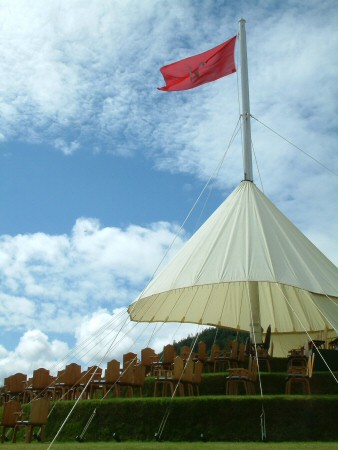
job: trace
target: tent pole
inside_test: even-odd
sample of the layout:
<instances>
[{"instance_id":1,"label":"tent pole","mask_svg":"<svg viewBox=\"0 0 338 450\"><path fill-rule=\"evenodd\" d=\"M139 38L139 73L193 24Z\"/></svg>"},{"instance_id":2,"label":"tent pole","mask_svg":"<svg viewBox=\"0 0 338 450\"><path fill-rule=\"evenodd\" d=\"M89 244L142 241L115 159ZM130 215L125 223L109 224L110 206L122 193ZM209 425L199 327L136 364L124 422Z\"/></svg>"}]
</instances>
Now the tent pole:
<instances>
[{"instance_id":1,"label":"tent pole","mask_svg":"<svg viewBox=\"0 0 338 450\"><path fill-rule=\"evenodd\" d=\"M251 139L250 107L249 94L248 68L247 55L246 34L245 25L246 21L242 18L239 22L240 61L241 69L241 80L242 102L242 112L241 116L243 135L243 158L244 180L253 182L252 158ZM257 282L250 281L248 283L249 297L251 308L251 322L250 327L252 340L258 343L262 343L262 331L260 317L259 290Z\"/></svg>"},{"instance_id":2,"label":"tent pole","mask_svg":"<svg viewBox=\"0 0 338 450\"><path fill-rule=\"evenodd\" d=\"M243 154L244 176L244 180L253 181L252 161L251 140L250 106L249 97L248 67L247 58L246 36L245 25L246 21L242 18L239 22L240 26L239 36L240 48L241 81L242 101L242 113L241 117L242 121L243 139Z\"/></svg>"},{"instance_id":3,"label":"tent pole","mask_svg":"<svg viewBox=\"0 0 338 450\"><path fill-rule=\"evenodd\" d=\"M251 310L250 336L252 341L252 343L259 344L263 342L262 330L260 318L260 312L259 293L258 282L254 281L251 281L247 283L248 285L248 292Z\"/></svg>"}]
</instances>

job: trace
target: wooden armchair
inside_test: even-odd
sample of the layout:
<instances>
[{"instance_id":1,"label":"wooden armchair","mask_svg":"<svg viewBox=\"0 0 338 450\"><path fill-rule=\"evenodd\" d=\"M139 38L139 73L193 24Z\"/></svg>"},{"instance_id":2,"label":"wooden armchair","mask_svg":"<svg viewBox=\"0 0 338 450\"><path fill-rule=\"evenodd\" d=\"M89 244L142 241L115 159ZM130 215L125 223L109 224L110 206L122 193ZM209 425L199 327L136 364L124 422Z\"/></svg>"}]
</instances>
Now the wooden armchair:
<instances>
[{"instance_id":1,"label":"wooden armchair","mask_svg":"<svg viewBox=\"0 0 338 450\"><path fill-rule=\"evenodd\" d=\"M313 353L308 359L306 365L302 364L293 364L289 364L288 369L285 388L285 394L292 394L292 386L299 384L303 387L302 388L304 394L311 394L310 381L312 377L315 354Z\"/></svg>"},{"instance_id":2,"label":"wooden armchair","mask_svg":"<svg viewBox=\"0 0 338 450\"><path fill-rule=\"evenodd\" d=\"M166 396L168 391L169 386L172 395L178 391L181 395L184 395L183 387L181 383L184 368L184 364L183 360L180 356L176 356L174 360L173 371L164 369L164 370L158 372L154 387L154 396L157 396L157 390L158 386L162 385L162 396Z\"/></svg>"},{"instance_id":3,"label":"wooden armchair","mask_svg":"<svg viewBox=\"0 0 338 450\"><path fill-rule=\"evenodd\" d=\"M3 408L3 412L1 422L2 429L1 442L4 443L4 441L8 439L6 435L6 430L13 428L13 430L15 426L22 413L20 401L16 400L11 400L4 403Z\"/></svg>"},{"instance_id":4,"label":"wooden armchair","mask_svg":"<svg viewBox=\"0 0 338 450\"><path fill-rule=\"evenodd\" d=\"M244 388L245 394L255 394L256 390L255 385L257 378L257 360L251 357L250 357L249 361L249 365L248 369L242 368L229 368L229 375L226 379L226 394L231 395L237 395L239 386L242 385Z\"/></svg>"},{"instance_id":5,"label":"wooden armchair","mask_svg":"<svg viewBox=\"0 0 338 450\"><path fill-rule=\"evenodd\" d=\"M49 400L45 398L39 398L31 402L31 408L30 413L29 420L18 420L14 426L14 430L12 442L15 443L18 428L25 426L26 430L26 437L25 439L26 443L30 443L32 441L33 433L35 427L41 427L40 439L42 443L44 440L44 436L45 426L48 420L49 406Z\"/></svg>"}]
</instances>

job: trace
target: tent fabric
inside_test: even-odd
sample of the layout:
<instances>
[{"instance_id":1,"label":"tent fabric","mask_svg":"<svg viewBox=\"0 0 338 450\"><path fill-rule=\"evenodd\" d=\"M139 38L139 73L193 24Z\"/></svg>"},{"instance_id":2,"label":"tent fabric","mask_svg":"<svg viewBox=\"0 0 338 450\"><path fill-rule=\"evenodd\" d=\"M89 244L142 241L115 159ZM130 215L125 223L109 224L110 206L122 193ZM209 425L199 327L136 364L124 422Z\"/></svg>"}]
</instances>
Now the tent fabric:
<instances>
[{"instance_id":1,"label":"tent fabric","mask_svg":"<svg viewBox=\"0 0 338 450\"><path fill-rule=\"evenodd\" d=\"M214 325L249 331L251 322L250 283L257 283L259 298L260 321L264 330L270 323L276 339L275 353L283 354L288 343L308 340L303 328L318 338L327 330L338 332L338 270L270 201L251 181L243 181L181 249L171 261L150 283L129 309L131 319L138 321L164 321L187 322Z\"/></svg>"}]
</instances>

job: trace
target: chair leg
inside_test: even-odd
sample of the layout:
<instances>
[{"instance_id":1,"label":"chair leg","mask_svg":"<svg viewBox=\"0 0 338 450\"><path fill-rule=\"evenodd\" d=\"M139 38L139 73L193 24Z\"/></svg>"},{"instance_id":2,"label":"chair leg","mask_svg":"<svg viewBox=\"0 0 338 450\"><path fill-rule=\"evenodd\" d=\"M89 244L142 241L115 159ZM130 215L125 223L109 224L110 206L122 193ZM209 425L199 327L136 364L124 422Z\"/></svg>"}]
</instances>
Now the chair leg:
<instances>
[{"instance_id":1,"label":"chair leg","mask_svg":"<svg viewBox=\"0 0 338 450\"><path fill-rule=\"evenodd\" d=\"M26 433L25 442L27 443L31 443L33 435L33 431L34 427L33 425L29 425L25 427L26 429Z\"/></svg>"},{"instance_id":2,"label":"chair leg","mask_svg":"<svg viewBox=\"0 0 338 450\"><path fill-rule=\"evenodd\" d=\"M6 429L7 429L4 425L3 427L3 431L1 437L1 443L4 443L6 436Z\"/></svg>"}]
</instances>

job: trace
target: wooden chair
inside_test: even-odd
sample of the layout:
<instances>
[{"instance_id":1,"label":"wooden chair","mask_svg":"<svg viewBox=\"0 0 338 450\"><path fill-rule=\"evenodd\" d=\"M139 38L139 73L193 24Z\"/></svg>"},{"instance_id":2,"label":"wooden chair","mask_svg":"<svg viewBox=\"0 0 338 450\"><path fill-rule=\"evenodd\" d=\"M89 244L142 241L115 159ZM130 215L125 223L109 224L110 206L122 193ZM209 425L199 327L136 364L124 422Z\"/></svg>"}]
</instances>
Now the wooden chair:
<instances>
[{"instance_id":1,"label":"wooden chair","mask_svg":"<svg viewBox=\"0 0 338 450\"><path fill-rule=\"evenodd\" d=\"M249 361L249 365L248 369L242 368L229 368L229 375L226 379L226 394L231 395L237 395L239 386L243 384L245 394L255 394L256 390L255 385L257 378L257 360L251 357L250 357Z\"/></svg>"},{"instance_id":2,"label":"wooden chair","mask_svg":"<svg viewBox=\"0 0 338 450\"><path fill-rule=\"evenodd\" d=\"M158 363L160 359L159 355L157 355L153 349L149 347L147 347L141 350L141 364L145 367L146 373L146 375L152 374L152 368L154 367L154 363Z\"/></svg>"},{"instance_id":3,"label":"wooden chair","mask_svg":"<svg viewBox=\"0 0 338 450\"><path fill-rule=\"evenodd\" d=\"M184 395L184 389L186 386L187 390L187 394L189 395L193 395L192 385L194 372L194 363L192 358L190 358L184 363L184 367L181 379L181 383L183 388L181 391L181 395Z\"/></svg>"},{"instance_id":4,"label":"wooden chair","mask_svg":"<svg viewBox=\"0 0 338 450\"><path fill-rule=\"evenodd\" d=\"M6 378L6 396L8 400L12 399L16 399L22 402L24 401L25 391L26 386L27 382L27 375L22 373L17 373Z\"/></svg>"},{"instance_id":5,"label":"wooden chair","mask_svg":"<svg viewBox=\"0 0 338 450\"><path fill-rule=\"evenodd\" d=\"M220 357L221 353L219 345L215 343L212 347L211 349L211 353L209 358L207 358L206 363L207 368L208 366L208 370L209 372L211 367L214 373L215 372L218 358Z\"/></svg>"},{"instance_id":6,"label":"wooden chair","mask_svg":"<svg viewBox=\"0 0 338 450\"><path fill-rule=\"evenodd\" d=\"M34 427L40 427L41 429L40 438L41 442L44 442L44 436L45 426L48 420L49 406L49 400L45 398L39 398L31 402L31 408L30 413L29 420L18 420L15 425L14 430L12 442L15 443L18 428L25 426L26 430L26 435L25 442L28 443L32 442Z\"/></svg>"},{"instance_id":7,"label":"wooden chair","mask_svg":"<svg viewBox=\"0 0 338 450\"><path fill-rule=\"evenodd\" d=\"M178 391L181 395L185 393L182 390L182 386L181 381L184 368L184 364L183 360L180 356L176 356L174 360L173 370L165 370L165 369L160 372L158 372L154 387L154 396L157 396L157 387L162 385L162 396L166 396L168 391L168 386L171 391L171 396Z\"/></svg>"},{"instance_id":8,"label":"wooden chair","mask_svg":"<svg viewBox=\"0 0 338 450\"><path fill-rule=\"evenodd\" d=\"M306 366L302 365L292 364L288 366L288 372L286 380L285 390L285 394L291 394L292 388L295 385L300 384L302 388L303 394L311 394L310 381L312 377L315 354L313 353L308 359Z\"/></svg>"},{"instance_id":9,"label":"wooden chair","mask_svg":"<svg viewBox=\"0 0 338 450\"><path fill-rule=\"evenodd\" d=\"M146 367L141 364L137 364L133 369L133 374L132 385L131 385L133 393L132 395L134 396L136 388L137 390L138 388L140 397L142 397L143 386L144 384L146 372Z\"/></svg>"},{"instance_id":10,"label":"wooden chair","mask_svg":"<svg viewBox=\"0 0 338 450\"><path fill-rule=\"evenodd\" d=\"M268 351L269 350L267 350L263 348L257 348L257 356L255 355L254 354L254 358L256 358L258 357L258 360L260 368L263 368L263 365L265 365L268 372L271 372L271 367L270 360L271 362L271 357Z\"/></svg>"},{"instance_id":11,"label":"wooden chair","mask_svg":"<svg viewBox=\"0 0 338 450\"><path fill-rule=\"evenodd\" d=\"M198 352L196 356L194 358L195 361L201 361L204 365L207 359L206 343L202 341L201 340L198 344Z\"/></svg>"},{"instance_id":12,"label":"wooden chair","mask_svg":"<svg viewBox=\"0 0 338 450\"><path fill-rule=\"evenodd\" d=\"M126 389L126 395L132 397L134 393L132 385L133 384L134 368L135 367L132 362L132 360L130 360L128 365L124 368L122 373L119 378L116 384L116 396L120 397L121 395L121 387L125 387Z\"/></svg>"},{"instance_id":13,"label":"wooden chair","mask_svg":"<svg viewBox=\"0 0 338 450\"><path fill-rule=\"evenodd\" d=\"M81 372L81 377L79 381L76 385L76 390L75 397L77 398L82 394L82 395L81 399L91 399L94 391L102 388L102 385L100 385L102 374L102 368L95 366L88 367L87 371ZM81 393L85 390L83 394Z\"/></svg>"},{"instance_id":14,"label":"wooden chair","mask_svg":"<svg viewBox=\"0 0 338 450\"><path fill-rule=\"evenodd\" d=\"M70 363L72 364L67 365L64 371L60 371L60 373L58 373L58 377L54 385L55 393L55 398L62 399L66 399L73 400L75 397L77 386L79 385L81 378L81 366L75 363Z\"/></svg>"},{"instance_id":15,"label":"wooden chair","mask_svg":"<svg viewBox=\"0 0 338 450\"><path fill-rule=\"evenodd\" d=\"M237 340L233 340L230 344L230 351L229 355L225 356L225 361L228 365L228 368L234 368L238 367L238 356L239 343Z\"/></svg>"},{"instance_id":16,"label":"wooden chair","mask_svg":"<svg viewBox=\"0 0 338 450\"><path fill-rule=\"evenodd\" d=\"M160 371L171 370L173 367L174 360L176 356L176 351L173 345L172 344L168 344L163 347L162 360L153 364L153 368L152 372L155 376Z\"/></svg>"},{"instance_id":17,"label":"wooden chair","mask_svg":"<svg viewBox=\"0 0 338 450\"><path fill-rule=\"evenodd\" d=\"M184 360L188 360L189 358L194 356L191 352L191 350L189 346L182 346L180 349L180 357Z\"/></svg>"},{"instance_id":18,"label":"wooden chair","mask_svg":"<svg viewBox=\"0 0 338 450\"><path fill-rule=\"evenodd\" d=\"M202 380L203 364L201 361L197 361L194 366L194 370L192 380L189 386L190 391L189 395L194 395L194 388L195 386L196 395L199 396L200 394L199 387L201 384Z\"/></svg>"},{"instance_id":19,"label":"wooden chair","mask_svg":"<svg viewBox=\"0 0 338 450\"><path fill-rule=\"evenodd\" d=\"M4 441L8 439L6 435L6 430L11 428L15 429L14 428L22 412L20 402L17 400L11 400L4 403L3 406L3 412L1 422L2 429L1 442L4 443Z\"/></svg>"},{"instance_id":20,"label":"wooden chair","mask_svg":"<svg viewBox=\"0 0 338 450\"><path fill-rule=\"evenodd\" d=\"M137 358L137 354L132 352L129 352L123 355L123 368L126 368L130 363L135 366L138 362Z\"/></svg>"},{"instance_id":21,"label":"wooden chair","mask_svg":"<svg viewBox=\"0 0 338 450\"><path fill-rule=\"evenodd\" d=\"M117 383L120 378L120 362L114 359L107 363L107 367L105 371L104 377L101 383L102 383L103 391L103 398L107 397L108 392L113 391L115 392L115 396L119 395L118 394L118 390Z\"/></svg>"},{"instance_id":22,"label":"wooden chair","mask_svg":"<svg viewBox=\"0 0 338 450\"><path fill-rule=\"evenodd\" d=\"M27 385L25 389L25 401L30 402L32 401L34 397L42 396L46 398L53 398L54 389L53 384L55 377L51 376L48 369L42 368L34 370L32 379Z\"/></svg>"}]
</instances>

